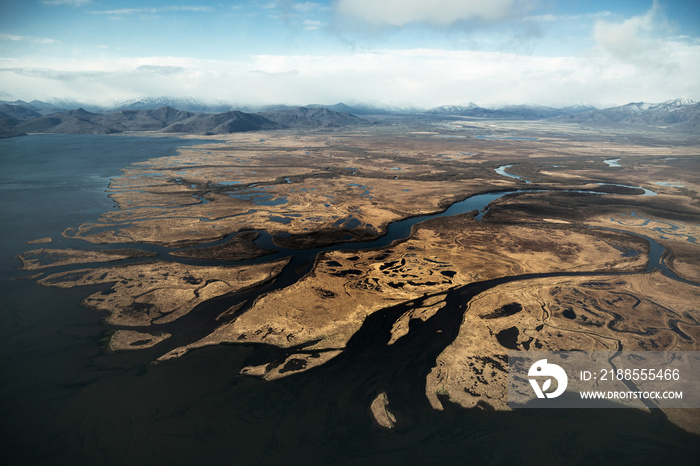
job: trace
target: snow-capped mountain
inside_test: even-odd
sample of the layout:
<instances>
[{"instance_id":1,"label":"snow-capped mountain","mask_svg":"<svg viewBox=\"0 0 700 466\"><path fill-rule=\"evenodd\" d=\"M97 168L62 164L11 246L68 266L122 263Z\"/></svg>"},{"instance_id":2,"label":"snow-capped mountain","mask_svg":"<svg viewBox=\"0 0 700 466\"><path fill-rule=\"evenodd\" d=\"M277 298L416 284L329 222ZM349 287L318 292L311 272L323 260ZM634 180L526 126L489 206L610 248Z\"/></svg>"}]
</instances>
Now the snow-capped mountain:
<instances>
[{"instance_id":1,"label":"snow-capped mountain","mask_svg":"<svg viewBox=\"0 0 700 466\"><path fill-rule=\"evenodd\" d=\"M686 98L679 98L656 104L643 102L630 103L621 106L585 112L574 115L561 116L560 119L573 122L600 125L622 124L629 125L643 125L659 127L667 127L671 126L681 129L691 129L700 127L700 104Z\"/></svg>"},{"instance_id":2,"label":"snow-capped mountain","mask_svg":"<svg viewBox=\"0 0 700 466\"><path fill-rule=\"evenodd\" d=\"M172 107L181 110L193 112L216 113L220 113L235 110L231 104L223 102L209 103L195 97L190 96L180 97L172 97L162 96L160 97L146 97L126 100L116 103L111 110L132 110L155 109L163 107Z\"/></svg>"},{"instance_id":3,"label":"snow-capped mountain","mask_svg":"<svg viewBox=\"0 0 700 466\"><path fill-rule=\"evenodd\" d=\"M355 112L348 112L344 109L347 113L367 115L376 114L407 114L420 113L426 110L412 105L377 101L368 101L364 102L351 102L347 105L352 108ZM336 110L335 105L327 107Z\"/></svg>"},{"instance_id":4,"label":"snow-capped mountain","mask_svg":"<svg viewBox=\"0 0 700 466\"><path fill-rule=\"evenodd\" d=\"M424 113L431 114L457 115L461 115L482 107L480 107L473 103L469 103L468 105L445 105L429 109Z\"/></svg>"},{"instance_id":5,"label":"snow-capped mountain","mask_svg":"<svg viewBox=\"0 0 700 466\"><path fill-rule=\"evenodd\" d=\"M657 111L667 111L672 112L696 104L696 102L690 99L685 97L675 99L671 100L658 104L653 105L651 108Z\"/></svg>"}]
</instances>

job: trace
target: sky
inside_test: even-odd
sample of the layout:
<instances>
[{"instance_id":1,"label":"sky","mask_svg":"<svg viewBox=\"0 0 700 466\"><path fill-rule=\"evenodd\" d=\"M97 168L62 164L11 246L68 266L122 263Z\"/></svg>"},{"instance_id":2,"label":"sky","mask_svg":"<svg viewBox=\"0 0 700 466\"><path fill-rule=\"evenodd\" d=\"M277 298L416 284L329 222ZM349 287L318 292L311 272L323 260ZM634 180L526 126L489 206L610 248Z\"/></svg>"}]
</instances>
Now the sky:
<instances>
[{"instance_id":1,"label":"sky","mask_svg":"<svg viewBox=\"0 0 700 466\"><path fill-rule=\"evenodd\" d=\"M700 100L700 0L487 0L243 0L237 1L139 0L0 0L0 100L71 99L93 104L112 105L123 100L157 96L189 96L211 103L220 101L243 105L364 103L369 102L426 108L473 103L488 106L515 104L614 106L632 102L660 102L678 97Z\"/></svg>"}]
</instances>

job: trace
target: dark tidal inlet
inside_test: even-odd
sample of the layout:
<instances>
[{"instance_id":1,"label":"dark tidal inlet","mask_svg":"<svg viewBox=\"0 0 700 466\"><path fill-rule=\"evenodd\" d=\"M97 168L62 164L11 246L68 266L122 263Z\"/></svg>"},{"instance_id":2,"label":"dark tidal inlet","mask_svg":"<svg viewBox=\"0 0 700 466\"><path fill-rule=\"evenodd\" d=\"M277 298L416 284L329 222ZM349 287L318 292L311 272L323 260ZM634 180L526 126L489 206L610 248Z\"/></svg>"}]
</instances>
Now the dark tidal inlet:
<instances>
[{"instance_id":1,"label":"dark tidal inlet","mask_svg":"<svg viewBox=\"0 0 700 466\"><path fill-rule=\"evenodd\" d=\"M105 192L110 179L131 163L174 154L177 147L198 141L164 138L78 135L37 135L0 140L1 288L0 321L0 447L5 464L139 465L182 464L233 465L280 464L416 464L695 464L700 454L698 438L667 422L659 411L650 413L629 409L526 409L509 412L466 410L443 400L445 411L432 410L425 395L425 378L440 351L456 334L466 302L479 287L451 294L445 311L411 327L410 333L394 345L386 346L393 321L407 309L404 304L370 315L343 354L322 366L272 382L237 375L239 369L276 351L263 345L224 345L201 349L159 365L150 363L164 352L159 347L132 353L107 354L101 348L108 329L100 322L102 315L79 305L91 287L64 289L42 287L26 277L14 255L35 247L26 241L52 236L54 248L95 246L59 236L65 228L93 221L114 206ZM386 392L398 424L392 432L375 425L368 406L380 392Z\"/></svg>"}]
</instances>

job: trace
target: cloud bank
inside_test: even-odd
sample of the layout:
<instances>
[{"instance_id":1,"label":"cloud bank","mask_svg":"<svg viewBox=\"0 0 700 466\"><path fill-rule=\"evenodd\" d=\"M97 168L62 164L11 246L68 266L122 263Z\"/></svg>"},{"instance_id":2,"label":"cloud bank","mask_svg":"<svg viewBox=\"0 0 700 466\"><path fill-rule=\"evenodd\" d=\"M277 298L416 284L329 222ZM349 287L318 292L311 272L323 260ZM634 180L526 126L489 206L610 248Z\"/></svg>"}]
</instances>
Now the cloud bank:
<instances>
[{"instance_id":1,"label":"cloud bank","mask_svg":"<svg viewBox=\"0 0 700 466\"><path fill-rule=\"evenodd\" d=\"M664 45L668 60L675 66L641 70L638 66L605 54L592 54L582 57L527 56L500 52L452 51L437 49L379 50L339 55L259 55L240 61L225 61L170 57L153 57L114 59L33 61L29 58L0 60L0 75L5 91L20 98L66 97L94 103L109 104L116 100L145 96L172 95L192 95L211 100L221 99L239 104L265 104L284 103L301 105L313 103L331 104L341 101L378 101L413 104L426 107L448 104L460 104L472 101L483 104L512 103L535 103L553 105L584 103L611 105L640 100L661 101L683 95L694 98L700 95L700 83L687 76L700 76L700 46L668 41Z\"/></svg>"},{"instance_id":2,"label":"cloud bank","mask_svg":"<svg viewBox=\"0 0 700 466\"><path fill-rule=\"evenodd\" d=\"M20 33L22 29L0 31L5 50L16 50L0 60L0 78L3 94L26 100L62 97L103 104L142 96L187 95L242 104L297 104L375 101L427 107L474 102L484 105L513 103L618 105L633 101L662 101L683 95L700 101L700 39L675 36L661 7L655 3L645 12L629 18L598 10L550 13L532 8L536 0L493 0L489 2L457 0L337 0L330 5L310 1L274 0L238 4L236 10L218 6L157 4L116 9L61 9L121 35L124 28L147 32L132 42L118 40L102 47L84 40L78 46L57 29L53 40ZM171 20L177 14L180 25L190 18L197 24L215 25L209 35L173 34ZM541 33L519 41L520 36L511 36L516 24L537 29ZM162 55L205 52L210 59L151 55L145 50L158 50ZM359 27L340 31L327 26L341 19ZM382 29L372 40L363 41L364 33ZM80 1L61 2L77 6ZM147 27L141 19L151 20Z\"/></svg>"}]
</instances>

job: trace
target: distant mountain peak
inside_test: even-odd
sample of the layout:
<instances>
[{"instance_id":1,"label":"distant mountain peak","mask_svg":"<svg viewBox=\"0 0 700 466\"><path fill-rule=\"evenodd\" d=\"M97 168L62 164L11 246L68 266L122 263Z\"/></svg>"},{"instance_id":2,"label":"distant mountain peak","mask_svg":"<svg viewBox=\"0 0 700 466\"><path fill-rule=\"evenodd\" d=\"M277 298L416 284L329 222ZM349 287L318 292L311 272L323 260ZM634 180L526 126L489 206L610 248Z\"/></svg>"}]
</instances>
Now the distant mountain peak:
<instances>
[{"instance_id":1,"label":"distant mountain peak","mask_svg":"<svg viewBox=\"0 0 700 466\"><path fill-rule=\"evenodd\" d=\"M682 97L681 97L664 102L664 104L671 104L679 106L692 105L696 103L696 102L691 99L684 96Z\"/></svg>"},{"instance_id":2,"label":"distant mountain peak","mask_svg":"<svg viewBox=\"0 0 700 466\"><path fill-rule=\"evenodd\" d=\"M328 128L360 125L369 123L368 122L349 113L335 110L320 106L310 106L306 107L296 107L258 113L270 120L290 128Z\"/></svg>"},{"instance_id":3,"label":"distant mountain peak","mask_svg":"<svg viewBox=\"0 0 700 466\"><path fill-rule=\"evenodd\" d=\"M80 106L79 108L66 112L66 114L74 116L78 116L82 117L87 116L94 115L93 113L89 112Z\"/></svg>"},{"instance_id":4,"label":"distant mountain peak","mask_svg":"<svg viewBox=\"0 0 700 466\"><path fill-rule=\"evenodd\" d=\"M230 104L221 103L212 105L198 98L191 96L174 97L166 96L161 96L157 97L143 97L130 99L116 103L114 107L115 110L137 110L156 109L164 107L171 107L180 110L195 112L214 113L222 113L233 109Z\"/></svg>"},{"instance_id":5,"label":"distant mountain peak","mask_svg":"<svg viewBox=\"0 0 700 466\"><path fill-rule=\"evenodd\" d=\"M76 108L87 107L91 106L77 100L63 97L55 97L47 100L47 103L57 107L64 108L71 108L75 109Z\"/></svg>"},{"instance_id":6,"label":"distant mountain peak","mask_svg":"<svg viewBox=\"0 0 700 466\"><path fill-rule=\"evenodd\" d=\"M696 104L694 101L686 97L681 97L675 99L669 100L659 104L654 105L655 109L663 110L672 111L689 106Z\"/></svg>"},{"instance_id":7,"label":"distant mountain peak","mask_svg":"<svg viewBox=\"0 0 700 466\"><path fill-rule=\"evenodd\" d=\"M700 126L700 105L685 97L681 97L657 104L652 104L644 102L633 102L621 106L589 111L574 115L567 116L567 121L597 125L606 125L614 124L646 126L666 128L671 127L681 130L688 130Z\"/></svg>"}]
</instances>

